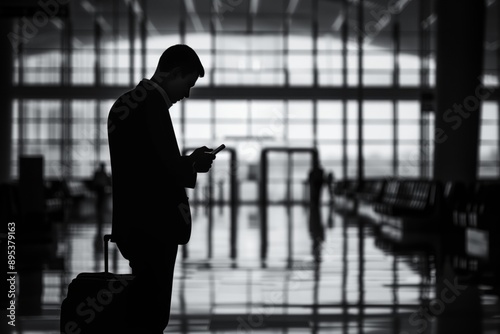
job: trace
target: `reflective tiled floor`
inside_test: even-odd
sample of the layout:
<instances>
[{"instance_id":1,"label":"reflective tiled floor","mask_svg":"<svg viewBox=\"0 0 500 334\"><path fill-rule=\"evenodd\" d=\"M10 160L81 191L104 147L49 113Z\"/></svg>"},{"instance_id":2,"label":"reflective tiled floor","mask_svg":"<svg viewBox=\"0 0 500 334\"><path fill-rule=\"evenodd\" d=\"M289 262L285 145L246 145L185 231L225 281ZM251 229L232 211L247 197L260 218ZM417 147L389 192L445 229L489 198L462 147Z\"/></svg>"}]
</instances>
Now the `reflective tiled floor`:
<instances>
[{"instance_id":1,"label":"reflective tiled floor","mask_svg":"<svg viewBox=\"0 0 500 334\"><path fill-rule=\"evenodd\" d=\"M260 259L258 207L241 206L238 213L238 257L236 261L229 260L229 211L227 207L213 209L213 249L209 249L207 240L208 216L205 208L193 208L193 235L188 247L187 258L183 260L181 251L176 265L171 317L166 333L389 333L398 334L421 333L500 333L500 320L497 299L488 286L464 284L461 276L457 275L435 245L423 243L415 246L395 245L379 237L373 225L355 216L330 212L327 206L323 208L323 217L326 227L326 239L321 248L321 261L315 261L311 253L312 246L307 227L307 211L301 206L288 207L274 206L269 207L269 248L267 261L263 263ZM105 215L103 225L99 229L93 215L87 212L87 216L71 219L69 224L58 225L58 254L65 259L65 269L52 268L43 271L44 288L42 298L42 316L19 316L16 327L17 333L59 333L59 306L65 295L67 285L79 272L103 271L102 235L110 232L109 213ZM129 273L128 264L112 245L110 253L111 271L118 273ZM288 234L288 226L292 226L292 233Z\"/></svg>"}]
</instances>

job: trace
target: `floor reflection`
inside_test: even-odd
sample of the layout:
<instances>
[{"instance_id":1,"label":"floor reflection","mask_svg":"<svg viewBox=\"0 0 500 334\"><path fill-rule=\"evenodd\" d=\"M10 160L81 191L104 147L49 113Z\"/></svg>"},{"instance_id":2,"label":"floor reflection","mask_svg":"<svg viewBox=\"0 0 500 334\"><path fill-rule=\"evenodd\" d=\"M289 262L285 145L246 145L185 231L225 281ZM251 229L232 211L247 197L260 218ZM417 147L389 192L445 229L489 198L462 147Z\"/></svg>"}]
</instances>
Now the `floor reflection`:
<instances>
[{"instance_id":1,"label":"floor reflection","mask_svg":"<svg viewBox=\"0 0 500 334\"><path fill-rule=\"evenodd\" d=\"M192 237L183 262L180 257L176 266L169 333L218 333L222 332L295 333L384 333L402 334L417 333L500 333L500 319L498 311L498 299L493 286L480 285L468 276L453 269L452 258L440 248L440 244L422 240L421 244L408 246L395 244L381 237L375 226L353 215L335 213L328 206L321 209L326 224L325 239L320 248L320 261L315 261L307 223L307 212L300 206L293 207L273 206L269 208L269 256L264 267L259 256L259 230L254 218L257 214L257 207L243 205L238 212L238 258L233 262L229 257L229 215L226 206L214 212L213 234L214 238L211 251L207 248L207 214L199 209L195 218ZM64 226L58 224L58 254L65 257L66 266L62 268L47 268L43 270L42 311L36 315L18 317L17 333L58 333L60 304L65 295L67 285L79 272L103 271L102 235L110 232L109 212L95 225L92 218L76 220ZM111 271L126 274L130 269L115 247L111 247Z\"/></svg>"}]
</instances>

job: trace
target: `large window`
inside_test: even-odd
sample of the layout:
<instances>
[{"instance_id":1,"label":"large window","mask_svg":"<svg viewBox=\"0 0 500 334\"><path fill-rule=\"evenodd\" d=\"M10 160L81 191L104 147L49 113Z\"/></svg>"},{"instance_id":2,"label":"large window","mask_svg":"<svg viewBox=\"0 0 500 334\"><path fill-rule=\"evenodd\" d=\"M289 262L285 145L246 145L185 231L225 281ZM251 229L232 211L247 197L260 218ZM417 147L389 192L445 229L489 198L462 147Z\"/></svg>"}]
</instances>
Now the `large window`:
<instances>
[{"instance_id":1,"label":"large window","mask_svg":"<svg viewBox=\"0 0 500 334\"><path fill-rule=\"evenodd\" d=\"M355 178L358 174L358 158L362 152L365 177L384 177L390 175L409 177L432 177L433 113L422 113L418 92L409 97L406 92L423 87L432 88L435 82L435 51L432 39L436 31L433 16L429 15L422 31L418 15L392 16L387 24L379 22L379 30L365 33L361 51L358 44L359 25L356 6L348 0L348 10L344 11L341 2L319 0L316 12L312 1L289 1L257 2L258 8L240 5L224 12L214 12L210 1L193 1L195 8L173 7L166 13L157 13L159 1L148 0L140 3L150 4L132 23L127 20L134 15L132 8L122 2L113 2L112 7L71 2L70 19L73 23L71 29L62 20L49 24L15 54L14 83L21 86L37 85L63 87L60 97L55 93L47 99L28 97L14 101L12 172L17 175L17 154L43 154L46 159L46 175L50 177L67 176L77 178L88 178L100 161L109 162L106 122L108 112L116 96L82 98L79 94L90 87L100 90L118 86L123 90L133 87L145 76L152 76L164 47L185 42L197 51L205 67L205 77L198 80L197 86L217 91L228 86L270 86L279 88L281 96L270 99L231 97L204 99L192 99L178 103L171 109L172 117L181 147L216 146L223 142L235 148L244 167L239 169L241 179L253 179L262 148L273 146L318 148L323 168L335 173L336 178ZM478 174L482 177L497 177L499 173L499 104L490 100L483 103ZM498 63L494 41L498 39L498 29L487 30L485 49L485 82L498 86ZM363 89L379 91L382 96L361 99L363 120L358 120L359 102L353 93L347 98L335 92L356 92L361 78ZM377 20L372 16L378 5L365 11L365 27ZM320 95L296 99L293 88ZM308 158L292 157L302 169L303 174L309 163ZM419 1L408 3L404 10L419 13ZM496 7L488 11L488 22L498 20ZM287 157L281 157L275 161L279 170L288 163ZM76 92L70 99L64 95L74 88ZM487 6L498 6L499 2L490 1ZM361 123L362 139L358 137Z\"/></svg>"}]
</instances>

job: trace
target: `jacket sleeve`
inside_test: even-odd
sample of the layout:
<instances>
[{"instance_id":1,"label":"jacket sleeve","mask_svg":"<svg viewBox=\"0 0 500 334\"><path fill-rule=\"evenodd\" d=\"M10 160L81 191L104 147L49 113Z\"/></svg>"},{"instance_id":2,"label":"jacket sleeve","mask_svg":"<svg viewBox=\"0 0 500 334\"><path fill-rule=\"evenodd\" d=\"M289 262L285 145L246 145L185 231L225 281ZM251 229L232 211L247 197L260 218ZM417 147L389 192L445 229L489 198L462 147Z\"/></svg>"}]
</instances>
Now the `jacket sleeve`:
<instances>
[{"instance_id":1,"label":"jacket sleeve","mask_svg":"<svg viewBox=\"0 0 500 334\"><path fill-rule=\"evenodd\" d=\"M181 168L183 172L181 176L183 185L188 188L194 188L196 184L197 178L197 173L193 171L193 168L191 159L187 156L181 156L180 159L180 163L183 167Z\"/></svg>"}]
</instances>

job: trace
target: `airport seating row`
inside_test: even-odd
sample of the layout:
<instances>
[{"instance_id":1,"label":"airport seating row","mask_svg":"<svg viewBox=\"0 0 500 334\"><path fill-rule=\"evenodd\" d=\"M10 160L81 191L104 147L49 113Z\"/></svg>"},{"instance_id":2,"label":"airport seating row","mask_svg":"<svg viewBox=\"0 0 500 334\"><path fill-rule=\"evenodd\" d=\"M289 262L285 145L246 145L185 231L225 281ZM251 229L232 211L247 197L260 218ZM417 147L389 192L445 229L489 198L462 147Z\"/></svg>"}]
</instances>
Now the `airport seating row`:
<instances>
[{"instance_id":1,"label":"airport seating row","mask_svg":"<svg viewBox=\"0 0 500 334\"><path fill-rule=\"evenodd\" d=\"M91 190L88 185L83 181L73 181L67 182L63 180L47 180L44 183L45 211L50 221L60 221L64 216L63 211L86 197L91 196ZM21 209L20 204L20 195L17 183L13 182L0 185L0 211L3 220L17 220Z\"/></svg>"},{"instance_id":2,"label":"airport seating row","mask_svg":"<svg viewBox=\"0 0 500 334\"><path fill-rule=\"evenodd\" d=\"M364 181L357 191L356 196L359 200L369 203L373 203L379 201L382 195L386 185L386 180L380 179L370 179Z\"/></svg>"},{"instance_id":3,"label":"airport seating row","mask_svg":"<svg viewBox=\"0 0 500 334\"><path fill-rule=\"evenodd\" d=\"M496 181L486 181L482 180L472 185L455 184L449 188L456 188L452 192L452 198L447 201L449 210L448 220L451 233L447 233L448 239L453 239L454 243L449 243L447 253L451 255L452 265L456 272L472 280L487 285L496 285L500 276L500 187L500 183Z\"/></svg>"},{"instance_id":4,"label":"airport seating row","mask_svg":"<svg viewBox=\"0 0 500 334\"><path fill-rule=\"evenodd\" d=\"M440 200L440 186L438 182L426 180L406 179L369 179L362 182L347 180L337 182L334 193L338 196L343 196L349 199L353 199L372 206L373 210L380 215L386 216L397 217L425 218L435 214L438 209Z\"/></svg>"},{"instance_id":5,"label":"airport seating row","mask_svg":"<svg viewBox=\"0 0 500 334\"><path fill-rule=\"evenodd\" d=\"M338 196L342 196L348 198L355 198L359 189L359 185L357 181L353 180L340 180L335 182L334 187L334 195Z\"/></svg>"},{"instance_id":6,"label":"airport seating row","mask_svg":"<svg viewBox=\"0 0 500 334\"><path fill-rule=\"evenodd\" d=\"M427 218L436 213L439 203L438 188L439 186L437 182L424 180L406 180L389 180L386 184L380 199L374 202L374 211L381 214L398 217Z\"/></svg>"},{"instance_id":7,"label":"airport seating row","mask_svg":"<svg viewBox=\"0 0 500 334\"><path fill-rule=\"evenodd\" d=\"M435 181L399 179L370 179L361 183L343 180L335 194L358 201L358 214L366 216L367 207L373 215L369 219L378 225L381 235L393 241L409 245L408 240L420 240L436 242L435 246L446 248L441 250L450 256L452 266L461 274L477 276L481 282L488 282L488 278L500 277L500 207L500 182L481 180L471 185L450 181L443 184ZM418 235L415 239L403 237L404 233ZM422 232L429 236L422 239ZM351 193L353 188L356 188L355 194ZM418 247L423 247L421 243Z\"/></svg>"},{"instance_id":8,"label":"airport seating row","mask_svg":"<svg viewBox=\"0 0 500 334\"><path fill-rule=\"evenodd\" d=\"M19 200L18 189L14 185L5 183L0 185L0 218L2 221L2 223L16 221L17 215L20 209L19 204Z\"/></svg>"},{"instance_id":9,"label":"airport seating row","mask_svg":"<svg viewBox=\"0 0 500 334\"><path fill-rule=\"evenodd\" d=\"M500 277L500 180L480 180L471 185L466 185L460 182L449 181L442 184L435 181L408 179L369 179L362 182L344 180L336 184L335 194L346 199L335 203L354 202L347 204L355 209L360 218L366 218L374 224L379 246L382 244L394 250L399 249L416 254L425 250L431 254L439 254L449 262L454 272L461 280L493 287L494 293L500 295L498 284Z\"/></svg>"},{"instance_id":10,"label":"airport seating row","mask_svg":"<svg viewBox=\"0 0 500 334\"><path fill-rule=\"evenodd\" d=\"M465 190L459 201L454 207L452 213L452 221L454 226L461 227L468 227L488 230L497 228L500 221L500 183L489 183L478 183L471 187L470 191Z\"/></svg>"},{"instance_id":11,"label":"airport seating row","mask_svg":"<svg viewBox=\"0 0 500 334\"><path fill-rule=\"evenodd\" d=\"M452 226L458 233L457 239L463 240L465 257L476 258L486 262L490 260L498 261L500 256L500 249L499 245L500 233L500 183L492 182L479 182L464 190L462 195L453 208L450 221Z\"/></svg>"},{"instance_id":12,"label":"airport seating row","mask_svg":"<svg viewBox=\"0 0 500 334\"><path fill-rule=\"evenodd\" d=\"M495 222L500 222L500 182L488 181L480 181L468 187L459 182L447 182L443 185L438 181L410 179L368 179L361 183L353 180L344 180L336 182L334 194L358 201L370 205L376 213L382 216L418 218L428 218L432 216L439 216L442 227L448 228L450 224L456 227L467 227L483 229L490 229L498 226Z\"/></svg>"},{"instance_id":13,"label":"airport seating row","mask_svg":"<svg viewBox=\"0 0 500 334\"><path fill-rule=\"evenodd\" d=\"M337 193L343 193L346 199L347 206L355 208L355 213L362 219L367 219L379 227L378 231L387 238L398 242L419 243L423 235L429 236L424 239L430 241L435 239L438 234L442 195L441 185L436 181L401 178L386 178L384 179L368 179L361 182L344 181ZM356 188L354 195L344 190ZM350 202L355 202L353 206Z\"/></svg>"}]
</instances>

